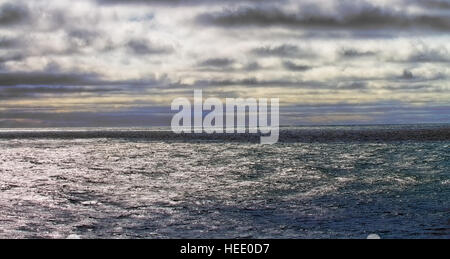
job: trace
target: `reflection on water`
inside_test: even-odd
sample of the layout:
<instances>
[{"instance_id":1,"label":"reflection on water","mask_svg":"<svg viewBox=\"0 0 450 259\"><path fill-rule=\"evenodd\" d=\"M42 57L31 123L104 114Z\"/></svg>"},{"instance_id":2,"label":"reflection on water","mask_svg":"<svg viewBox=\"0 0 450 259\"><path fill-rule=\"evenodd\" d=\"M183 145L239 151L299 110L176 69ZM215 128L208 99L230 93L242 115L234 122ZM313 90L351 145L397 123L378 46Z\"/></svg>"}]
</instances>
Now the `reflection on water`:
<instances>
[{"instance_id":1,"label":"reflection on water","mask_svg":"<svg viewBox=\"0 0 450 259\"><path fill-rule=\"evenodd\" d=\"M32 237L61 238L75 235L87 238L101 237L150 238L365 238L373 232L384 238L450 238L450 158L448 141L372 143L284 143L268 146L247 143L211 142L179 143L181 142L99 138L95 139L18 139L0 140L0 197L0 238Z\"/></svg>"}]
</instances>

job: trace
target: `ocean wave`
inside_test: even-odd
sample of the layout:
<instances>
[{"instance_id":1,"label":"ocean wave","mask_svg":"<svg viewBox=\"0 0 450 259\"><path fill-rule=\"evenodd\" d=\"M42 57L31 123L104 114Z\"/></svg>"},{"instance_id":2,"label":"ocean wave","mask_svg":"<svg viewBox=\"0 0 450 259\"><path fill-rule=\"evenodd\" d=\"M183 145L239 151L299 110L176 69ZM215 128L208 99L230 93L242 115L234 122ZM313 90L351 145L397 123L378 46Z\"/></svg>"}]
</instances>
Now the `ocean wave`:
<instances>
[{"instance_id":1,"label":"ocean wave","mask_svg":"<svg viewBox=\"0 0 450 259\"><path fill-rule=\"evenodd\" d=\"M359 127L328 127L282 128L280 132L279 142L284 143L288 143L303 142L307 143L318 142L326 143L331 142L381 142L404 141L450 141L450 125L438 125L440 126L391 127L393 126ZM169 130L157 130L135 129L132 128L128 129L68 129L48 130L44 129L12 130L0 130L0 139L36 139L40 138L47 139L98 139L102 138L115 139L143 139L151 141L178 141L182 142L197 141L244 142L256 143L260 141L261 134L208 134L204 133L200 134L178 134L174 133Z\"/></svg>"}]
</instances>

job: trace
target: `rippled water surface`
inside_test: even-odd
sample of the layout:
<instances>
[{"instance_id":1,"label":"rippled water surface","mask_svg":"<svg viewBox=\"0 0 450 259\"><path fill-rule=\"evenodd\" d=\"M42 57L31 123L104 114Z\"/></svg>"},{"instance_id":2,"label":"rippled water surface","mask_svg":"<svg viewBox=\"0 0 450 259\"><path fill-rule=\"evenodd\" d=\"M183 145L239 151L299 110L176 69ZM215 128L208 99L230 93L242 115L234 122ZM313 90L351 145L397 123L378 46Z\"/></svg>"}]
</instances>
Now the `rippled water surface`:
<instances>
[{"instance_id":1,"label":"rippled water surface","mask_svg":"<svg viewBox=\"0 0 450 259\"><path fill-rule=\"evenodd\" d=\"M385 238L450 238L450 158L448 141L372 143L282 143L270 146L263 146L249 143L152 141L136 139L16 139L0 140L0 238L64 238L72 234L87 238L363 238L375 232Z\"/></svg>"}]
</instances>

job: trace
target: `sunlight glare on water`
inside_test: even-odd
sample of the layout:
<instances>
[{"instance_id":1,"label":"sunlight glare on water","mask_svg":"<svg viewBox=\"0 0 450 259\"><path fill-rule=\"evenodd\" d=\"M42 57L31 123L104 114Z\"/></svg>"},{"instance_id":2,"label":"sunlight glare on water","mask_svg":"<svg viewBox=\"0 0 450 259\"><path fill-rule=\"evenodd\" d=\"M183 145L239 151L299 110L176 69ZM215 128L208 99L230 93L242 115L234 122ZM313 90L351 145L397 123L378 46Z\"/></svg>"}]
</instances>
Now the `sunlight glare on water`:
<instances>
[{"instance_id":1,"label":"sunlight glare on water","mask_svg":"<svg viewBox=\"0 0 450 259\"><path fill-rule=\"evenodd\" d=\"M147 141L142 139L98 139L18 139L0 140L1 185L0 214L1 223L0 238L34 237L55 238L93 237L156 238L364 238L375 232L384 238L450 237L449 141L432 142L346 143L283 143L267 146L248 143Z\"/></svg>"}]
</instances>

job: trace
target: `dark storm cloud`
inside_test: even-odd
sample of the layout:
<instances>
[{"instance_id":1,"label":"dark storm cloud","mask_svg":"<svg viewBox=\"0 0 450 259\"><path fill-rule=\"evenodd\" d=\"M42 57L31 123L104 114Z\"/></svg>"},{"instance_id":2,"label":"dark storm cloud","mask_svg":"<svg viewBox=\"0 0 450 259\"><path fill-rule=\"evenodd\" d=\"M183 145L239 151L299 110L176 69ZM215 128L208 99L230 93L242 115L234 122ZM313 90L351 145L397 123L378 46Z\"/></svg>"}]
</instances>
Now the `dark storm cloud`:
<instances>
[{"instance_id":1,"label":"dark storm cloud","mask_svg":"<svg viewBox=\"0 0 450 259\"><path fill-rule=\"evenodd\" d=\"M277 88L296 89L300 90L304 89L325 90L344 90L352 88L353 89L359 89L361 90L366 87L356 87L356 85L352 85L353 81L339 83L331 82L309 81L296 81L279 79L269 80L259 80L255 78L245 78L247 79L231 80L233 79L225 80L198 80L191 84L186 84L174 83L169 86L172 89L181 89L204 88L209 88L213 89L216 87L225 87L244 86L248 88ZM324 94L319 92L316 94Z\"/></svg>"},{"instance_id":2,"label":"dark storm cloud","mask_svg":"<svg viewBox=\"0 0 450 259\"><path fill-rule=\"evenodd\" d=\"M0 55L0 63L5 63L11 61L20 61L26 58L26 56L24 54L20 53L15 53L9 52L3 55ZM1 82L1 77L0 80Z\"/></svg>"},{"instance_id":3,"label":"dark storm cloud","mask_svg":"<svg viewBox=\"0 0 450 259\"><path fill-rule=\"evenodd\" d=\"M260 65L257 61L254 61L246 63L239 63L240 67L235 67L232 65L237 64L236 60L232 59L224 58L214 58L210 59L207 59L203 61L198 62L196 66L198 71L209 71L235 73L241 73L258 71L264 69L264 67Z\"/></svg>"},{"instance_id":4,"label":"dark storm cloud","mask_svg":"<svg viewBox=\"0 0 450 259\"><path fill-rule=\"evenodd\" d=\"M4 100L7 99L19 98L30 97L36 97L36 95L45 94L57 94L59 95L66 94L95 93L103 93L119 91L122 89L118 88L103 88L81 87L64 87L60 86L54 87L44 86L32 87L16 86L14 87L0 87L0 99Z\"/></svg>"},{"instance_id":5,"label":"dark storm cloud","mask_svg":"<svg viewBox=\"0 0 450 259\"><path fill-rule=\"evenodd\" d=\"M61 73L48 72L30 73L18 73L11 72L7 73L0 73L0 99L29 98L38 98L43 95L65 95L86 93L102 95L103 94L111 94L114 92L131 94L142 93L152 88L157 89L163 89L167 83L163 79L159 80L151 78L136 80L112 81L104 80L97 75L93 74Z\"/></svg>"},{"instance_id":6,"label":"dark storm cloud","mask_svg":"<svg viewBox=\"0 0 450 259\"><path fill-rule=\"evenodd\" d=\"M152 86L162 84L164 82L151 78L146 78L139 80L111 81L101 79L98 75L94 74L66 73L57 73L35 72L25 73L17 72L2 72L0 75L0 87L19 86L96 86L128 86L129 91L136 86Z\"/></svg>"},{"instance_id":7,"label":"dark storm cloud","mask_svg":"<svg viewBox=\"0 0 450 259\"><path fill-rule=\"evenodd\" d=\"M97 0L98 3L103 4L112 4L110 5L119 4L137 4L160 5L173 6L180 5L184 5L184 6L188 5L209 4L207 5L216 4L241 4L239 3L246 4L253 3L257 4L274 2L271 0ZM278 2L285 2L285 0L278 0Z\"/></svg>"},{"instance_id":8,"label":"dark storm cloud","mask_svg":"<svg viewBox=\"0 0 450 259\"><path fill-rule=\"evenodd\" d=\"M298 64L295 63L290 61L287 61L283 62L283 67L288 70L291 71L298 71L296 72L306 71L312 69L312 67L310 66Z\"/></svg>"},{"instance_id":9,"label":"dark storm cloud","mask_svg":"<svg viewBox=\"0 0 450 259\"><path fill-rule=\"evenodd\" d=\"M249 71L254 71L262 69L261 65L257 62L252 62L248 64L247 64L244 70Z\"/></svg>"},{"instance_id":10,"label":"dark storm cloud","mask_svg":"<svg viewBox=\"0 0 450 259\"><path fill-rule=\"evenodd\" d=\"M297 87L303 84L305 82L295 82L287 80L271 80L267 81L259 80L255 78L248 78L244 79L236 80L231 79L223 80L198 80L191 84L172 83L169 88L182 88L205 87L219 87L236 86L259 87Z\"/></svg>"},{"instance_id":11,"label":"dark storm cloud","mask_svg":"<svg viewBox=\"0 0 450 259\"><path fill-rule=\"evenodd\" d=\"M416 3L421 6L428 8L437 9L450 9L450 1L448 0L417 0Z\"/></svg>"},{"instance_id":12,"label":"dark storm cloud","mask_svg":"<svg viewBox=\"0 0 450 259\"><path fill-rule=\"evenodd\" d=\"M26 7L19 5L7 3L0 6L0 26L9 26L19 24L25 22L30 18L30 14L28 9Z\"/></svg>"},{"instance_id":13,"label":"dark storm cloud","mask_svg":"<svg viewBox=\"0 0 450 259\"><path fill-rule=\"evenodd\" d=\"M339 83L337 86L338 89L347 90L361 90L368 89L368 87L369 87L367 82L345 82L343 83Z\"/></svg>"},{"instance_id":14,"label":"dark storm cloud","mask_svg":"<svg viewBox=\"0 0 450 259\"><path fill-rule=\"evenodd\" d=\"M199 15L196 19L199 24L209 26L211 25L225 27L264 26L286 26L292 29L332 29L355 30L413 29L444 31L450 31L450 16L441 15L412 15L387 9L383 9L368 5L355 10L355 8L347 4L336 9L341 11L334 15L319 13L308 12L302 13L288 13L280 9L272 8L242 8L213 13L206 13ZM348 6L350 11L346 11L343 7Z\"/></svg>"},{"instance_id":15,"label":"dark storm cloud","mask_svg":"<svg viewBox=\"0 0 450 259\"><path fill-rule=\"evenodd\" d=\"M447 75L443 73L436 73L435 75L431 76L425 76L417 74L417 75L409 69L405 69L399 76L395 77L389 77L385 79L389 81L387 82L396 83L403 83L406 81L409 83L431 83L449 79L448 75Z\"/></svg>"},{"instance_id":16,"label":"dark storm cloud","mask_svg":"<svg viewBox=\"0 0 450 259\"><path fill-rule=\"evenodd\" d=\"M419 51L414 52L413 54L409 56L406 62L415 62L422 63L420 62L434 63L432 62L439 63L450 63L450 54L447 50L443 48L437 49L428 49L427 47L427 49Z\"/></svg>"},{"instance_id":17,"label":"dark storm cloud","mask_svg":"<svg viewBox=\"0 0 450 259\"><path fill-rule=\"evenodd\" d=\"M383 89L388 90L394 92L417 91L419 90L423 92L434 93L439 93L444 92L447 90L445 88L432 86L433 85L419 84L403 84L401 85L393 86L389 86L383 87Z\"/></svg>"},{"instance_id":18,"label":"dark storm cloud","mask_svg":"<svg viewBox=\"0 0 450 259\"><path fill-rule=\"evenodd\" d=\"M263 57L268 57L272 56L279 57L299 57L297 56L311 57L315 55L310 51L304 50L299 48L298 46L289 44L281 44L283 45L271 46L267 46L256 48L252 50L251 51L252 54Z\"/></svg>"},{"instance_id":19,"label":"dark storm cloud","mask_svg":"<svg viewBox=\"0 0 450 259\"><path fill-rule=\"evenodd\" d=\"M62 74L40 73L19 73L10 72L6 73L0 73L0 86L30 85L80 85L97 82L96 76L92 75L76 74Z\"/></svg>"},{"instance_id":20,"label":"dark storm cloud","mask_svg":"<svg viewBox=\"0 0 450 259\"><path fill-rule=\"evenodd\" d=\"M420 87L416 85L426 85L428 92L441 92L444 88L438 86L440 80L447 80L446 76L441 74L428 78L416 76L409 70L405 70L397 76L355 78L353 77L339 77L332 81L302 80L277 79L267 80L260 80L256 78L235 79L213 80L198 80L190 84L174 83L167 85L167 89L195 89L199 88L208 90L218 88L223 90L228 87L234 87L259 88L280 88L294 90L325 90L329 93L336 93L339 91L348 91L369 93L372 89L371 82L377 82L378 88L389 90L393 92L397 91L400 92L407 90L411 90L415 87L418 91L426 87ZM322 91L307 93L311 95L315 94L320 95L324 94Z\"/></svg>"},{"instance_id":21,"label":"dark storm cloud","mask_svg":"<svg viewBox=\"0 0 450 259\"><path fill-rule=\"evenodd\" d=\"M414 76L412 72L408 70L404 70L402 76L399 78L404 79L414 79Z\"/></svg>"},{"instance_id":22,"label":"dark storm cloud","mask_svg":"<svg viewBox=\"0 0 450 259\"><path fill-rule=\"evenodd\" d=\"M0 37L0 49L6 49L15 47L20 45L20 41L16 39L12 38L4 37Z\"/></svg>"},{"instance_id":23,"label":"dark storm cloud","mask_svg":"<svg viewBox=\"0 0 450 259\"><path fill-rule=\"evenodd\" d=\"M83 42L83 45L88 45L92 44L93 41L101 37L102 36L100 33L100 32L94 30L80 29L68 29L66 33L67 33L67 36L71 39L75 39L80 41Z\"/></svg>"},{"instance_id":24,"label":"dark storm cloud","mask_svg":"<svg viewBox=\"0 0 450 259\"><path fill-rule=\"evenodd\" d=\"M211 58L213 59L208 59L199 63L199 66L202 67L210 67L221 68L225 68L229 67L234 64L235 61L233 59L223 58Z\"/></svg>"},{"instance_id":25,"label":"dark storm cloud","mask_svg":"<svg viewBox=\"0 0 450 259\"><path fill-rule=\"evenodd\" d=\"M429 76L425 76L418 73L415 73L409 69L405 69L400 72L380 77L373 77L351 78L347 78L337 79L343 82L352 82L352 80L358 83L367 83L366 88L370 90L370 84L368 83L375 82L382 88L383 88L392 84L404 84L408 85L415 84L430 84L441 85L441 81L449 79L448 75L441 73L437 73L433 75Z\"/></svg>"},{"instance_id":26,"label":"dark storm cloud","mask_svg":"<svg viewBox=\"0 0 450 259\"><path fill-rule=\"evenodd\" d=\"M355 49L344 49L339 52L341 57L350 58L364 57L373 56L377 55L377 53L373 51L362 51Z\"/></svg>"},{"instance_id":27,"label":"dark storm cloud","mask_svg":"<svg viewBox=\"0 0 450 259\"><path fill-rule=\"evenodd\" d=\"M142 55L163 54L167 54L173 52L173 49L169 47L165 46L155 46L150 42L148 40L142 39L134 39L129 41L126 45L129 50L133 53L137 55Z\"/></svg>"}]
</instances>

